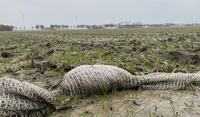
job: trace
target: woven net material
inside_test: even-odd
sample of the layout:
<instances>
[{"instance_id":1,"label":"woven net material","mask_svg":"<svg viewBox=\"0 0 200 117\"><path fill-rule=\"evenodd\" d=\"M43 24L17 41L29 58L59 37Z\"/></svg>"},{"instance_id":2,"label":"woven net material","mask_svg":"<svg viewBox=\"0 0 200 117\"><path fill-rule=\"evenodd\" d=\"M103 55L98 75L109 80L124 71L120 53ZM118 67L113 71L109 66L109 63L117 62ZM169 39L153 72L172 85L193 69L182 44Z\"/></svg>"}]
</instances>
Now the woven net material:
<instances>
[{"instance_id":1,"label":"woven net material","mask_svg":"<svg viewBox=\"0 0 200 117\"><path fill-rule=\"evenodd\" d=\"M74 94L79 94L87 96L88 95L102 93L102 91L111 90L115 88L130 88L137 82L133 80L136 80L137 78L127 71L123 69L117 67L105 65L82 65L70 71L64 75L63 80L61 84L62 89L66 91L67 94L73 93Z\"/></svg>"},{"instance_id":2,"label":"woven net material","mask_svg":"<svg viewBox=\"0 0 200 117\"><path fill-rule=\"evenodd\" d=\"M76 68L65 74L63 80L61 84L62 89L66 91L67 94L71 94L70 93L74 94L89 95L101 93L105 91L111 90L115 88L122 89L132 88L138 86L144 89L170 89L174 90L183 89L190 89L199 90L200 78L200 74L194 73L193 74L189 73L152 73L147 75L141 76L135 76L130 73L124 69L113 66L103 65L84 65Z\"/></svg>"},{"instance_id":3,"label":"woven net material","mask_svg":"<svg viewBox=\"0 0 200 117\"><path fill-rule=\"evenodd\" d=\"M200 74L195 73L191 74L187 73L152 73L147 75L141 76L135 76L130 73L124 69L113 66L105 65L82 65L70 71L64 75L60 85L62 92L66 92L67 95L72 95L70 94L88 96L93 94L97 94L117 88L118 89L124 89L136 87L138 86L144 89L171 89L176 90L180 89L193 90L200 90L199 86L200 82ZM53 91L48 91L33 84L16 80L11 78L5 77L0 77L0 116L23 115L27 116L32 115L39 116L45 113L45 109L54 109L51 101L56 99L60 92L59 90Z\"/></svg>"},{"instance_id":4,"label":"woven net material","mask_svg":"<svg viewBox=\"0 0 200 117\"><path fill-rule=\"evenodd\" d=\"M52 93L54 92L48 92L48 91L33 84L25 82L23 82L10 78L6 77L2 77L1 79L0 77L0 116L20 115L29 116L27 115L38 116L44 114L46 109L53 109L53 108L50 103L47 103L52 99L54 98L57 93L58 92Z\"/></svg>"},{"instance_id":5,"label":"woven net material","mask_svg":"<svg viewBox=\"0 0 200 117\"><path fill-rule=\"evenodd\" d=\"M144 76L145 78L147 77L151 77L151 82L147 82L142 85L138 86L141 87L143 89L150 89L167 90L167 89L174 90L196 90L200 91L200 74L196 73L154 73ZM139 76L137 77L141 77L143 76ZM153 79L153 83L152 81Z\"/></svg>"}]
</instances>

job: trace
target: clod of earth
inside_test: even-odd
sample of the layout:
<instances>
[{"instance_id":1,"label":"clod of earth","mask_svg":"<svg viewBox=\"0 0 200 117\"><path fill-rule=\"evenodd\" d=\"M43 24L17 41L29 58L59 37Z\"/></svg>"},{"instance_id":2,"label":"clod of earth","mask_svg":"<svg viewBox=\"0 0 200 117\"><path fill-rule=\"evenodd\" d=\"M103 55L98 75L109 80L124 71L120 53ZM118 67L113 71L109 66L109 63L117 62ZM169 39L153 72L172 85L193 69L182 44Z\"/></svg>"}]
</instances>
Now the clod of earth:
<instances>
[{"instance_id":1,"label":"clod of earth","mask_svg":"<svg viewBox=\"0 0 200 117\"><path fill-rule=\"evenodd\" d=\"M1 54L2 58L7 58L11 56L11 53L9 52L2 52Z\"/></svg>"},{"instance_id":2,"label":"clod of earth","mask_svg":"<svg viewBox=\"0 0 200 117\"><path fill-rule=\"evenodd\" d=\"M190 90L200 90L199 86L200 82L200 74L194 73L152 73L147 75L141 76L135 76L130 73L124 69L113 66L105 65L84 65L77 67L66 73L61 81L60 86L61 90L59 89L53 91L49 91L33 84L26 82L22 82L11 78L5 77L0 77L0 116L23 115L27 116L31 115L36 116L40 116L44 114L46 109L55 110L55 106L53 102L57 99L61 92L67 95L71 95L71 94L75 95L88 96L93 94L97 94L114 89L114 88L123 89L131 88L139 86L145 89L168 89L177 90L181 89L185 90L189 89Z\"/></svg>"},{"instance_id":3,"label":"clod of earth","mask_svg":"<svg viewBox=\"0 0 200 117\"><path fill-rule=\"evenodd\" d=\"M200 64L200 56L197 54L187 54L176 51L168 51L164 53L163 58L170 60L172 60L177 61L177 62L186 64L187 63L196 64Z\"/></svg>"}]
</instances>

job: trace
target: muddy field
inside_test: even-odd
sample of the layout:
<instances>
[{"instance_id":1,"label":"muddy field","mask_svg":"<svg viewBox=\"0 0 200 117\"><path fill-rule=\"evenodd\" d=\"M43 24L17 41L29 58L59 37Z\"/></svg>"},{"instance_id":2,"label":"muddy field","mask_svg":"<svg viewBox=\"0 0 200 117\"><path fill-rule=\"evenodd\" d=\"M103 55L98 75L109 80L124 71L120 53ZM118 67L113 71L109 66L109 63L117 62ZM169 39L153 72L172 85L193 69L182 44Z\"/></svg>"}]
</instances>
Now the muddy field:
<instances>
[{"instance_id":1,"label":"muddy field","mask_svg":"<svg viewBox=\"0 0 200 117\"><path fill-rule=\"evenodd\" d=\"M184 27L182 28L157 28L135 29L96 30L78 30L56 31L49 31L5 32L0 32L0 72L1 76L9 76L16 79L33 83L41 87L48 89L54 85L64 74L75 67L86 64L102 64L118 66L130 72L135 75L141 75L156 72L166 72L170 73L175 72L192 73L199 72L200 68L200 27ZM129 89L120 91L116 90L100 95L95 95L81 99L73 99L68 103L69 107L53 112L50 116L54 117L81 116L86 116L90 117L97 116L101 117L104 116L114 117L129 116L135 117L142 116L152 117L157 116L161 117L182 116L199 116L200 112L200 100L198 92L190 91L153 91L137 89Z\"/></svg>"}]
</instances>

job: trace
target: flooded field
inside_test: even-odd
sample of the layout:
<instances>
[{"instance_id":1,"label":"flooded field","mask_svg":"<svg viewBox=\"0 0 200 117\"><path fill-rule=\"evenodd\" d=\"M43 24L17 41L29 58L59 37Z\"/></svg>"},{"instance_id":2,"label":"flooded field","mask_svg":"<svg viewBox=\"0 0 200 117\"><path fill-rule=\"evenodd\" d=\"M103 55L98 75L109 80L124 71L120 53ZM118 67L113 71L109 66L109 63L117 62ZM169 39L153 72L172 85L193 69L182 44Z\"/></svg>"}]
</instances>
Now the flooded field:
<instances>
[{"instance_id":1,"label":"flooded field","mask_svg":"<svg viewBox=\"0 0 200 117\"><path fill-rule=\"evenodd\" d=\"M55 83L66 73L70 70L78 66L88 64L90 65L97 64L113 65L124 69L135 75L142 75L155 72L160 72L175 73L179 72L188 73L195 73L200 71L200 27L183 27L181 28L152 28L140 29L86 30L74 30L52 31L33 31L0 32L0 72L1 76L8 76L23 81L30 82L46 89L51 87L56 88ZM103 117L101 116L117 117L126 116L139 117L137 116L152 117L156 116L163 117L190 116L194 117L199 115L200 109L199 105L200 103L199 93L195 91L162 91L135 89L117 91L117 90L104 94L87 97L83 99L76 99L72 98L67 107L56 111L49 115L50 116L65 117L70 116L74 117L79 116L86 116L91 117L96 116Z\"/></svg>"}]
</instances>

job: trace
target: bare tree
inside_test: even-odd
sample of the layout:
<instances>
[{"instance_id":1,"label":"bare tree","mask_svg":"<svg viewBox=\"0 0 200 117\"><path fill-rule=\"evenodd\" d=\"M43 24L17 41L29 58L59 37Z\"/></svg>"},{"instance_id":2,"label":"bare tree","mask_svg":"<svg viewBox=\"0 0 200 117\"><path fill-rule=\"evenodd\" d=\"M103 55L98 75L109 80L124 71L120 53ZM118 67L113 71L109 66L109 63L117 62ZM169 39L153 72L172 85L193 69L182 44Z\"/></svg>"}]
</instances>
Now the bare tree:
<instances>
[{"instance_id":1,"label":"bare tree","mask_svg":"<svg viewBox=\"0 0 200 117\"><path fill-rule=\"evenodd\" d=\"M64 29L65 27L65 25L61 25L61 28Z\"/></svg>"},{"instance_id":2,"label":"bare tree","mask_svg":"<svg viewBox=\"0 0 200 117\"><path fill-rule=\"evenodd\" d=\"M56 25L55 23L54 28L57 29L58 27L57 23Z\"/></svg>"},{"instance_id":3,"label":"bare tree","mask_svg":"<svg viewBox=\"0 0 200 117\"><path fill-rule=\"evenodd\" d=\"M70 27L68 25L64 25L64 28L67 29Z\"/></svg>"},{"instance_id":4,"label":"bare tree","mask_svg":"<svg viewBox=\"0 0 200 117\"><path fill-rule=\"evenodd\" d=\"M44 25L40 25L40 29L43 30L45 28Z\"/></svg>"},{"instance_id":5,"label":"bare tree","mask_svg":"<svg viewBox=\"0 0 200 117\"><path fill-rule=\"evenodd\" d=\"M59 25L57 25L57 27L59 30L61 26Z\"/></svg>"},{"instance_id":6,"label":"bare tree","mask_svg":"<svg viewBox=\"0 0 200 117\"><path fill-rule=\"evenodd\" d=\"M38 28L41 26L37 25L35 27L36 29L40 29Z\"/></svg>"},{"instance_id":7,"label":"bare tree","mask_svg":"<svg viewBox=\"0 0 200 117\"><path fill-rule=\"evenodd\" d=\"M112 28L114 28L114 24L111 23L110 26Z\"/></svg>"},{"instance_id":8,"label":"bare tree","mask_svg":"<svg viewBox=\"0 0 200 117\"><path fill-rule=\"evenodd\" d=\"M53 29L54 29L54 25L50 25L50 28Z\"/></svg>"}]
</instances>

